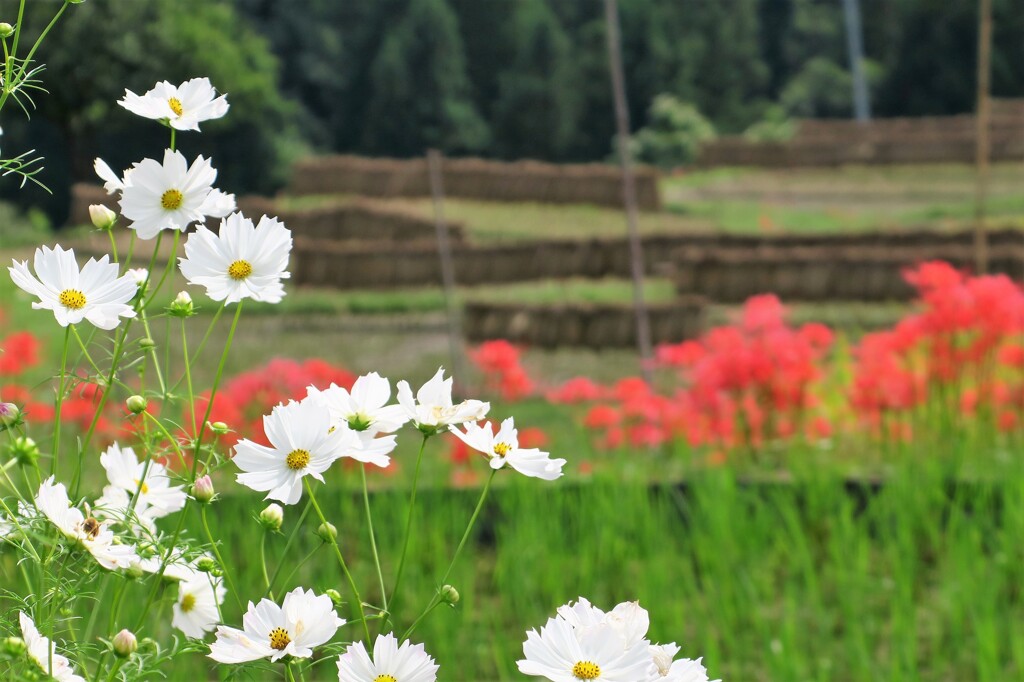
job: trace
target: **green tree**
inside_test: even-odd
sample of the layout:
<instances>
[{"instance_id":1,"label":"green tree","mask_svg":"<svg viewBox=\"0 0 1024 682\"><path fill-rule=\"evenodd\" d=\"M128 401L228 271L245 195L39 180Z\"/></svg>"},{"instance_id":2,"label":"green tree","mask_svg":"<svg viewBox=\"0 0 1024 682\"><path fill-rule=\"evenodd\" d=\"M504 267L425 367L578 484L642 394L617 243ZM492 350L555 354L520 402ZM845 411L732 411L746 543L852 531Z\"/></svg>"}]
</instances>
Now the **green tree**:
<instances>
[{"instance_id":1,"label":"green tree","mask_svg":"<svg viewBox=\"0 0 1024 682\"><path fill-rule=\"evenodd\" d=\"M664 168L670 169L694 162L701 143L713 139L716 135L714 127L693 105L681 101L671 95L663 94L655 98L649 109L648 124L632 137L632 149L637 160Z\"/></svg>"},{"instance_id":2,"label":"green tree","mask_svg":"<svg viewBox=\"0 0 1024 682\"><path fill-rule=\"evenodd\" d=\"M577 77L568 39L545 0L524 0L516 4L515 14L509 28L516 41L516 51L510 65L500 74L498 99L494 112L492 128L495 136L495 152L507 158L524 157L558 159L566 157L577 128L578 104L575 89Z\"/></svg>"},{"instance_id":3,"label":"green tree","mask_svg":"<svg viewBox=\"0 0 1024 682\"><path fill-rule=\"evenodd\" d=\"M200 153L214 158L219 188L234 192L271 191L284 180L292 157L304 149L294 119L296 107L282 96L277 86L278 65L265 40L242 20L229 2L205 0L111 0L76 5L74 14L56 27L38 57L48 66L42 77L50 93L38 98L39 109L27 123L8 115L2 125L40 149L47 156L47 168L41 179L55 192L52 198L40 192L25 192L28 201L43 202L59 225L67 206L68 189L73 181L95 181L91 160L101 155L115 168L124 168L146 156L158 157L168 142L168 130L151 121L140 119L116 104L127 88L141 94L163 79L177 83L198 76L208 76L219 91L228 93L231 109L224 119L203 124L203 132L178 134L179 147L190 157ZM44 14L50 3L28 4L26 25L38 26L35 14Z\"/></svg>"},{"instance_id":4,"label":"green tree","mask_svg":"<svg viewBox=\"0 0 1024 682\"><path fill-rule=\"evenodd\" d=\"M433 147L456 153L482 150L488 142L489 133L471 98L463 48L456 16L443 0L410 0L407 10L397 25L388 32L371 67L371 92L363 127L363 149L371 153L410 156L422 154L426 148Z\"/></svg>"}]
</instances>

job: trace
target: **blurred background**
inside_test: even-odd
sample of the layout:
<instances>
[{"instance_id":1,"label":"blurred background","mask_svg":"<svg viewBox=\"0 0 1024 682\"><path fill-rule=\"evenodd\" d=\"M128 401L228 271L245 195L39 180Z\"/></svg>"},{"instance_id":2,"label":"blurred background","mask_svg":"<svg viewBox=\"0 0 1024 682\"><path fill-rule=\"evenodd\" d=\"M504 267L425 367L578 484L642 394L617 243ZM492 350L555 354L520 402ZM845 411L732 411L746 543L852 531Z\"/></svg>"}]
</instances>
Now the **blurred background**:
<instances>
[{"instance_id":1,"label":"blurred background","mask_svg":"<svg viewBox=\"0 0 1024 682\"><path fill-rule=\"evenodd\" d=\"M88 204L109 202L91 168L97 156L118 170L164 149L167 131L117 106L126 88L141 94L158 82L207 76L231 104L229 115L176 138L186 156L212 156L220 190L234 193L247 216L278 215L296 235L288 294L279 306L248 304L213 416L258 439L261 415L312 383L347 382L371 370L418 385L445 364L462 395L492 399L497 419L515 415L525 441L570 461L557 488L505 481L475 540L478 560L453 576L465 601L420 631L453 680L513 679L523 631L581 592L603 606L638 597L651 608L654 636L684 644L684 655L704 655L714 677L738 680L1024 680L1024 490L1020 456L1024 433L1024 11L1017 0L618 0L610 22L602 0L90 0L68 12L39 53L46 87L29 121L9 106L0 140L6 156L34 149L46 159L40 187L0 181L0 256L20 258L57 239L83 256L108 253L109 240L88 225ZM484 467L451 437L425 465L433 521L415 547L410 589L427 590L473 503ZM60 349L51 326L0 277L0 345L24 361L0 365L0 390L29 399L46 386ZM397 543L412 452L400 450L394 468L371 474L382 546ZM196 294L200 312L188 345L197 347L208 323L214 350L227 338L227 324ZM627 144L621 147L611 66L620 62ZM354 496L330 502L350 519L353 545L365 532ZM59 3L31 0L24 25L38 32ZM218 532L243 548L253 529L224 519ZM635 201L623 199L623 164L631 161ZM327 580L315 562L300 567L295 580ZM238 495L223 504L241 519L253 501ZM169 302L185 283L172 277L160 294ZM18 3L1 0L0 19L10 20ZM210 383L215 353L195 380ZM173 339L165 351L172 367L181 350Z\"/></svg>"}]
</instances>

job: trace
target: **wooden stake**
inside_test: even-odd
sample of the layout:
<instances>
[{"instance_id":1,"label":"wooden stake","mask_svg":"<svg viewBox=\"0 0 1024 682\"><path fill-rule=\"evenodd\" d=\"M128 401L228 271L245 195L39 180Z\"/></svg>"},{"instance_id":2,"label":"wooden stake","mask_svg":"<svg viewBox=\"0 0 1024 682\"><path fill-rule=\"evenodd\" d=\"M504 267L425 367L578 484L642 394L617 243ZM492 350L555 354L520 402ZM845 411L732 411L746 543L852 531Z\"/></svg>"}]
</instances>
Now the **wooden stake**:
<instances>
[{"instance_id":1,"label":"wooden stake","mask_svg":"<svg viewBox=\"0 0 1024 682\"><path fill-rule=\"evenodd\" d=\"M442 163L442 155L437 149L430 149L427 153L428 173L434 212L438 250L441 268L443 292L445 300L452 376L456 377L454 384L466 383L468 376L465 372L462 349L462 337L461 314L455 291L455 275L448 230L444 214L444 197Z\"/></svg>"},{"instance_id":2,"label":"wooden stake","mask_svg":"<svg viewBox=\"0 0 1024 682\"><path fill-rule=\"evenodd\" d=\"M976 133L976 156L975 226L974 235L975 265L977 274L986 274L988 266L988 250L986 226L986 204L989 178L991 106L990 95L991 48L992 40L992 13L991 0L979 0L979 24L977 80Z\"/></svg>"},{"instance_id":3,"label":"wooden stake","mask_svg":"<svg viewBox=\"0 0 1024 682\"><path fill-rule=\"evenodd\" d=\"M628 231L637 343L642 377L651 384L651 361L653 357L649 317L644 299L643 286L645 272L642 246L638 226L638 213L635 182L630 146L630 127L622 61L618 10L616 0L604 0L608 49L616 118L618 147L623 180L623 195Z\"/></svg>"}]
</instances>

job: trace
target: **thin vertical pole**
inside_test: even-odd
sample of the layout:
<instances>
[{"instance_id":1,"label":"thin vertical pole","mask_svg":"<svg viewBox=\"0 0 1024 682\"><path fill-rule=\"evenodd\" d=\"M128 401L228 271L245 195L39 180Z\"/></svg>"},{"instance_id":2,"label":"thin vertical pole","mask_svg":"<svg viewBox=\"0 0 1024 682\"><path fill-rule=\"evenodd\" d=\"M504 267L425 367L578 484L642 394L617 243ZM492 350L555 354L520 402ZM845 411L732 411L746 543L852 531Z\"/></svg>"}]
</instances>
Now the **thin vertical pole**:
<instances>
[{"instance_id":1,"label":"thin vertical pole","mask_svg":"<svg viewBox=\"0 0 1024 682\"><path fill-rule=\"evenodd\" d=\"M453 261L447 225L444 214L444 195L441 153L434 148L427 151L428 174L433 204L438 250L441 268L443 290L446 308L449 345L452 375L456 377L456 382L464 382L468 379L463 368L461 314L455 294L455 278Z\"/></svg>"},{"instance_id":2,"label":"thin vertical pole","mask_svg":"<svg viewBox=\"0 0 1024 682\"><path fill-rule=\"evenodd\" d=\"M864 55L859 0L843 0L848 50L851 69L855 117L857 121L865 122L870 120L871 116L868 86L864 66Z\"/></svg>"},{"instance_id":3,"label":"thin vertical pole","mask_svg":"<svg viewBox=\"0 0 1024 682\"><path fill-rule=\"evenodd\" d=\"M986 205L989 175L990 147L990 122L991 116L990 85L992 30L992 13L991 0L979 0L979 24L977 80L976 131L976 150L975 225L974 236L975 266L978 274L986 274L988 267L988 249L986 227Z\"/></svg>"},{"instance_id":4,"label":"thin vertical pole","mask_svg":"<svg viewBox=\"0 0 1024 682\"><path fill-rule=\"evenodd\" d=\"M607 37L616 119L618 148L623 180L623 195L629 240L630 258L637 343L641 363L641 374L647 382L651 383L651 361L653 356L649 318L644 299L643 284L645 271L642 245L639 233L635 180L630 147L630 127L622 61L618 10L616 0L604 0Z\"/></svg>"}]
</instances>

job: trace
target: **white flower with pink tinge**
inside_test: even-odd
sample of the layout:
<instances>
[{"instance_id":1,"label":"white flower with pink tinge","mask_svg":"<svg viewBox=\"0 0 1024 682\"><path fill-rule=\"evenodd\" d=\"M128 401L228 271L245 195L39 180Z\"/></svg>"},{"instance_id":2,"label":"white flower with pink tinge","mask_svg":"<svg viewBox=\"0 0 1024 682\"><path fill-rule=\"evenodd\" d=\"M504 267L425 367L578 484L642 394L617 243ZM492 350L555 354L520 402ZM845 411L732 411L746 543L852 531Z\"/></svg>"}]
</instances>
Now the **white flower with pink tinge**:
<instances>
[{"instance_id":1,"label":"white flower with pink tinge","mask_svg":"<svg viewBox=\"0 0 1024 682\"><path fill-rule=\"evenodd\" d=\"M55 652L57 647L46 637L40 634L33 620L23 612L19 612L19 618L22 638L25 643L28 655L39 667L42 671L58 682L85 682L83 677L76 674L68 658Z\"/></svg>"},{"instance_id":2,"label":"white flower with pink tinge","mask_svg":"<svg viewBox=\"0 0 1024 682\"><path fill-rule=\"evenodd\" d=\"M305 591L300 587L287 594L281 606L265 598L255 605L249 601L247 613L243 616L243 630L220 625L217 629L217 640L211 644L209 657L218 662L228 664L243 663L265 658L275 661L289 655L296 658L310 658L314 648L328 642L346 621L336 615L331 598L325 595L316 596L312 590Z\"/></svg>"},{"instance_id":3,"label":"white flower with pink tinge","mask_svg":"<svg viewBox=\"0 0 1024 682\"><path fill-rule=\"evenodd\" d=\"M439 368L435 375L418 390L414 399L410 386L406 380L399 381L397 385L397 400L404 409L407 417L424 434L433 435L452 425L457 425L482 419L490 409L489 403L476 400L467 400L457 404L453 404L452 393L453 378L444 379L444 368Z\"/></svg>"}]
</instances>

